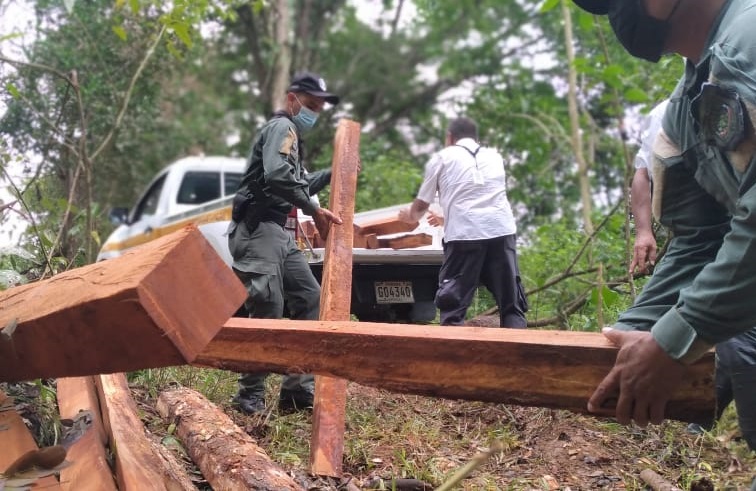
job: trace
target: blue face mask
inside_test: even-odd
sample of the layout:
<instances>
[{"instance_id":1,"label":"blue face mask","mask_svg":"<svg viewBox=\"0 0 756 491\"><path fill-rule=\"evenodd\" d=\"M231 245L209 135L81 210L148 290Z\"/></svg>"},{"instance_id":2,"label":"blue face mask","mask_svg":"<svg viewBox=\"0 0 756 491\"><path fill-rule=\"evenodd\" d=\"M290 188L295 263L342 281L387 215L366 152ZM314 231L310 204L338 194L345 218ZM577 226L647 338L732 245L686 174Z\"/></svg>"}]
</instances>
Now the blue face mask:
<instances>
[{"instance_id":1,"label":"blue face mask","mask_svg":"<svg viewBox=\"0 0 756 491\"><path fill-rule=\"evenodd\" d=\"M295 124L301 132L305 132L311 129L315 124L318 118L318 113L304 106L299 99L295 96L300 105L300 109L298 113L291 118Z\"/></svg>"}]
</instances>

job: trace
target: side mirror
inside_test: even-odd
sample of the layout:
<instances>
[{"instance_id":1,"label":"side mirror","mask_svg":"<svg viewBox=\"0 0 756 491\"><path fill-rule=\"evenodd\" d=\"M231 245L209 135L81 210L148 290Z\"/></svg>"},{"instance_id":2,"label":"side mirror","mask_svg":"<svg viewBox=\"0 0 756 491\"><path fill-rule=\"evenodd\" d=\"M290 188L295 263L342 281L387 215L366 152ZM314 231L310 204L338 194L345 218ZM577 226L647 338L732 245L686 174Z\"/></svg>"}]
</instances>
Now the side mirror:
<instances>
[{"instance_id":1,"label":"side mirror","mask_svg":"<svg viewBox=\"0 0 756 491\"><path fill-rule=\"evenodd\" d=\"M109 214L109 219L111 223L115 225L119 225L127 223L128 219L128 215L129 209L124 207L115 207L110 209Z\"/></svg>"}]
</instances>

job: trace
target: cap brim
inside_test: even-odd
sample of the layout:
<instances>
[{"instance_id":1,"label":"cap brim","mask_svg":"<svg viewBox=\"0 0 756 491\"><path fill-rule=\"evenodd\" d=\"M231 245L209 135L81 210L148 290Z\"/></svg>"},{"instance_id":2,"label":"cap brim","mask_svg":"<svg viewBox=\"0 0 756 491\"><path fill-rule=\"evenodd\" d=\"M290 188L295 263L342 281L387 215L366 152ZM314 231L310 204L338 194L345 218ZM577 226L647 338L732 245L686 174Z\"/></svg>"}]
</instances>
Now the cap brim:
<instances>
[{"instance_id":1,"label":"cap brim","mask_svg":"<svg viewBox=\"0 0 756 491\"><path fill-rule=\"evenodd\" d=\"M323 98L327 102L334 105L338 104L340 100L340 97L332 93L320 91L308 90L303 91L313 96Z\"/></svg>"},{"instance_id":2,"label":"cap brim","mask_svg":"<svg viewBox=\"0 0 756 491\"><path fill-rule=\"evenodd\" d=\"M595 15L605 15L608 13L611 0L572 0L577 6L586 11Z\"/></svg>"}]
</instances>

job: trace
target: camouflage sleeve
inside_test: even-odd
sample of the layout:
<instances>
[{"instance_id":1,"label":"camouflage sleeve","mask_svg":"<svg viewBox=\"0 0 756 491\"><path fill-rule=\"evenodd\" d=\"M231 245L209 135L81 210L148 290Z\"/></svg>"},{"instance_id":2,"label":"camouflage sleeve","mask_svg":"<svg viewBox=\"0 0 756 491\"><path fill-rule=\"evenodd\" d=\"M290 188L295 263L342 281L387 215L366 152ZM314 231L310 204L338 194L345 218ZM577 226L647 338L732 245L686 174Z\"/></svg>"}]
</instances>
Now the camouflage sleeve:
<instances>
[{"instance_id":1,"label":"camouflage sleeve","mask_svg":"<svg viewBox=\"0 0 756 491\"><path fill-rule=\"evenodd\" d=\"M263 161L265 182L271 193L285 200L298 208L302 209L305 214L311 215L318 206L310 197L308 181L300 177L300 167L299 144L296 132L292 124L285 118L279 118L270 126L263 148Z\"/></svg>"}]
</instances>

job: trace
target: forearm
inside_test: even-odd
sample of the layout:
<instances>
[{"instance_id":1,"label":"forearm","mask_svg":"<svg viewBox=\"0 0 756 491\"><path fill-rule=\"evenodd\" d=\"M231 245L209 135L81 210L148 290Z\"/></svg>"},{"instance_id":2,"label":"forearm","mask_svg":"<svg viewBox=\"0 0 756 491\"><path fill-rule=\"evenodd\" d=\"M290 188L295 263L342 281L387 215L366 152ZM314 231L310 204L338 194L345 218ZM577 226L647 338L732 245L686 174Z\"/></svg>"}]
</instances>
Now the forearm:
<instances>
[{"instance_id":1,"label":"forearm","mask_svg":"<svg viewBox=\"0 0 756 491\"><path fill-rule=\"evenodd\" d=\"M422 218L429 208L430 204L424 201L416 198L408 209L408 217L413 221L418 221Z\"/></svg>"},{"instance_id":2,"label":"forearm","mask_svg":"<svg viewBox=\"0 0 756 491\"><path fill-rule=\"evenodd\" d=\"M639 169L634 176L631 187L631 208L635 224L636 234L652 234L650 183L645 169Z\"/></svg>"}]
</instances>

